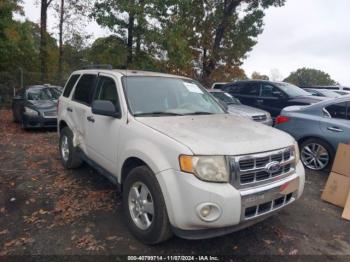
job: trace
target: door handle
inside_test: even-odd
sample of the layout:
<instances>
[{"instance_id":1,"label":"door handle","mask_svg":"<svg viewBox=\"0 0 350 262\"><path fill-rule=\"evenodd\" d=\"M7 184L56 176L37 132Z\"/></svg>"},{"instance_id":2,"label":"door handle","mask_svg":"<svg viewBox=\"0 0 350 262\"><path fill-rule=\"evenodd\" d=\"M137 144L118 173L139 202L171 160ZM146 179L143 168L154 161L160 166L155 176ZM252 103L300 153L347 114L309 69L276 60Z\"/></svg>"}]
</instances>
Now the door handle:
<instances>
[{"instance_id":1,"label":"door handle","mask_svg":"<svg viewBox=\"0 0 350 262\"><path fill-rule=\"evenodd\" d=\"M331 131L338 132L343 132L343 130L337 127L328 127L327 129Z\"/></svg>"},{"instance_id":2,"label":"door handle","mask_svg":"<svg viewBox=\"0 0 350 262\"><path fill-rule=\"evenodd\" d=\"M73 112L73 109L69 107L67 109L68 112Z\"/></svg>"},{"instance_id":3,"label":"door handle","mask_svg":"<svg viewBox=\"0 0 350 262\"><path fill-rule=\"evenodd\" d=\"M96 120L92 117L94 116L88 116L87 119L88 121L94 123L95 121Z\"/></svg>"},{"instance_id":4,"label":"door handle","mask_svg":"<svg viewBox=\"0 0 350 262\"><path fill-rule=\"evenodd\" d=\"M261 99L257 99L257 103L262 104L263 102L263 100Z\"/></svg>"}]
</instances>

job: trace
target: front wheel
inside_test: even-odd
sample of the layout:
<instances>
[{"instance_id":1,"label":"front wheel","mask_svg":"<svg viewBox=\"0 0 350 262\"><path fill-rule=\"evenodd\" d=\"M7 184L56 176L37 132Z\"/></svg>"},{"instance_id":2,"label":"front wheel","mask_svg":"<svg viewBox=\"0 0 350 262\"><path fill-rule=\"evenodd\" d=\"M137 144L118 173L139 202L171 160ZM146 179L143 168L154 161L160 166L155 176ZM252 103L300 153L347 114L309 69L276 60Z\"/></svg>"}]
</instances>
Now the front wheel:
<instances>
[{"instance_id":1,"label":"front wheel","mask_svg":"<svg viewBox=\"0 0 350 262\"><path fill-rule=\"evenodd\" d=\"M159 184L153 172L147 166L141 166L134 169L129 173L123 186L123 206L124 216L128 227L132 234L141 241L146 244L156 244L166 240L171 237L172 233L171 231L165 204Z\"/></svg>"},{"instance_id":2,"label":"front wheel","mask_svg":"<svg viewBox=\"0 0 350 262\"><path fill-rule=\"evenodd\" d=\"M334 152L331 146L327 143L319 139L308 139L301 144L300 149L300 153L301 159L303 163L307 168L312 170L319 171L323 170L329 167L332 161L334 156Z\"/></svg>"},{"instance_id":3,"label":"front wheel","mask_svg":"<svg viewBox=\"0 0 350 262\"><path fill-rule=\"evenodd\" d=\"M59 148L61 157L61 161L63 165L66 169L70 169L79 167L80 166L82 162L77 152L77 148L73 146L73 134L71 130L67 127L64 127L60 132Z\"/></svg>"}]
</instances>

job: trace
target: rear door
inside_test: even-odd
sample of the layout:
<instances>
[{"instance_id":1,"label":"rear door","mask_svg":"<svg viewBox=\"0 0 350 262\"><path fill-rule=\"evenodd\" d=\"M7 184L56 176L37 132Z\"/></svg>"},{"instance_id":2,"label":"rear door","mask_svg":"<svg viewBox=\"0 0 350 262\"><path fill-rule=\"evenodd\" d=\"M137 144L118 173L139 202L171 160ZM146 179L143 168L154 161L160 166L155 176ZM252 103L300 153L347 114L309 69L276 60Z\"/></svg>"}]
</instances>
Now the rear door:
<instances>
[{"instance_id":1,"label":"rear door","mask_svg":"<svg viewBox=\"0 0 350 262\"><path fill-rule=\"evenodd\" d=\"M122 123L122 118L117 118L93 114L90 110L87 116L87 128L86 141L89 157L111 173L116 173L117 164L117 153L120 130ZM100 74L98 78L96 89L93 96L93 101L98 100L104 100L111 101L117 110L121 112L120 100L121 86L119 89L115 78L107 74Z\"/></svg>"},{"instance_id":2,"label":"rear door","mask_svg":"<svg viewBox=\"0 0 350 262\"><path fill-rule=\"evenodd\" d=\"M76 85L70 104L66 108L68 114L71 116L72 124L71 128L72 128L75 135L76 142L83 151L88 155L88 152L86 147L87 133L86 134L87 126L87 117L91 112L91 103L93 90L96 84L97 74L83 74Z\"/></svg>"},{"instance_id":3,"label":"rear door","mask_svg":"<svg viewBox=\"0 0 350 262\"><path fill-rule=\"evenodd\" d=\"M239 88L237 89L235 94L231 94L238 98L241 102L243 104L259 108L258 99L259 99L260 91L260 83L256 82L249 82L245 83L240 83Z\"/></svg>"},{"instance_id":4,"label":"rear door","mask_svg":"<svg viewBox=\"0 0 350 262\"><path fill-rule=\"evenodd\" d=\"M341 103L335 103L328 106L324 108L325 112L325 117L322 118L321 123L321 129L328 141L331 141L336 150L338 143L350 143L350 111L349 107L350 103L348 102L343 102Z\"/></svg>"},{"instance_id":5,"label":"rear door","mask_svg":"<svg viewBox=\"0 0 350 262\"><path fill-rule=\"evenodd\" d=\"M280 113L283 108L287 106L286 103L286 94L278 88L268 83L262 83L261 93L261 97L258 99L259 107L260 108L269 112L273 117L277 117Z\"/></svg>"}]
</instances>

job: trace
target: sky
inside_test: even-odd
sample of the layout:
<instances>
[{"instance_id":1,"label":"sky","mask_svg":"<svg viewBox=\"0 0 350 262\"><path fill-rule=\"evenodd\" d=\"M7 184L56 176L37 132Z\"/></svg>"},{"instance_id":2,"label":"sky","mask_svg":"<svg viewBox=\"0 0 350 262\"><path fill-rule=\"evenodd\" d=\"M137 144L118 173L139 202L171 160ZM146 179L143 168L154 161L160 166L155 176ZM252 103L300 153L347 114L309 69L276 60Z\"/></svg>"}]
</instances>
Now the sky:
<instances>
[{"instance_id":1,"label":"sky","mask_svg":"<svg viewBox=\"0 0 350 262\"><path fill-rule=\"evenodd\" d=\"M350 0L287 0L285 6L276 8L272 7L267 10L264 20L264 31L258 38L258 43L249 54L242 67L246 72L248 76L254 71L271 76L271 72L277 69L280 75L277 80L282 80L287 77L290 73L302 67L315 68L329 73L333 79L345 86L350 86L350 39L349 20ZM24 4L25 14L28 19L35 22L39 22L40 14L39 6L35 4L36 0L24 0ZM100 28L95 22L91 22L86 29L95 38L108 35L108 30ZM48 22L50 31L53 32L56 23L56 19L51 12Z\"/></svg>"}]
</instances>

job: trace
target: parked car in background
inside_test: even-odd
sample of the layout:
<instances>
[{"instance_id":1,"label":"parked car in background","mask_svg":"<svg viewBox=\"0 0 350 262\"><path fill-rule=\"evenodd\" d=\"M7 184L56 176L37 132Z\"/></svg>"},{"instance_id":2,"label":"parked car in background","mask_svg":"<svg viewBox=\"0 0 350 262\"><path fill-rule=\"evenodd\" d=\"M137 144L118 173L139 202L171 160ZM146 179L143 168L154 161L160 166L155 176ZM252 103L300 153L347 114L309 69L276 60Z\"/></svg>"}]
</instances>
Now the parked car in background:
<instances>
[{"instance_id":1,"label":"parked car in background","mask_svg":"<svg viewBox=\"0 0 350 262\"><path fill-rule=\"evenodd\" d=\"M320 89L316 89L306 88L304 90L308 92L312 95L315 96L326 97L333 98L337 98L343 95L339 94L336 90ZM340 92L342 92L341 90Z\"/></svg>"},{"instance_id":2,"label":"parked car in background","mask_svg":"<svg viewBox=\"0 0 350 262\"><path fill-rule=\"evenodd\" d=\"M331 90L346 91L350 91L350 87L340 86L302 86L301 88L305 89L309 88L310 89L322 89Z\"/></svg>"},{"instance_id":3,"label":"parked car in background","mask_svg":"<svg viewBox=\"0 0 350 262\"><path fill-rule=\"evenodd\" d=\"M280 116L276 117L276 125L275 127L292 135L300 143L301 159L306 167L313 170L322 170L330 166L339 143L350 143L350 97L341 97L309 106L298 106L288 107L283 110Z\"/></svg>"},{"instance_id":4,"label":"parked car in background","mask_svg":"<svg viewBox=\"0 0 350 262\"><path fill-rule=\"evenodd\" d=\"M240 101L236 98L230 95L229 93L218 90L210 90L209 92L217 99L222 103L223 103L228 106L227 107L228 112L231 114L247 118L254 121L271 126L272 126L273 122L270 113L267 112L256 108L244 105L242 105Z\"/></svg>"},{"instance_id":5,"label":"parked car in background","mask_svg":"<svg viewBox=\"0 0 350 262\"><path fill-rule=\"evenodd\" d=\"M350 95L350 91L344 91L334 90L335 93L336 91L336 93L341 95L342 96L346 95Z\"/></svg>"},{"instance_id":6,"label":"parked car in background","mask_svg":"<svg viewBox=\"0 0 350 262\"><path fill-rule=\"evenodd\" d=\"M222 89L239 99L243 104L262 109L270 113L274 117L278 116L283 108L292 105L308 105L319 102L326 98L312 96L311 94L296 86L285 82L276 82L260 80L247 80L245 81L239 81L225 85Z\"/></svg>"},{"instance_id":7,"label":"parked car in background","mask_svg":"<svg viewBox=\"0 0 350 262\"><path fill-rule=\"evenodd\" d=\"M216 82L212 84L211 89L216 89L221 90L223 86L224 86L228 83L226 82Z\"/></svg>"},{"instance_id":8,"label":"parked car in background","mask_svg":"<svg viewBox=\"0 0 350 262\"><path fill-rule=\"evenodd\" d=\"M149 244L155 244L166 240L173 234L189 239L209 238L230 233L258 222L297 200L302 195L305 179L304 168L299 159L296 141L289 135L276 129L239 117L227 114L222 105L213 98L206 89L192 79L179 76L151 72L137 71L92 69L76 71L72 74L59 101L58 121L59 125L59 145L62 163L65 168L77 168L84 160L112 181L122 192L123 210L126 223L131 233L143 242Z\"/></svg>"},{"instance_id":9,"label":"parked car in background","mask_svg":"<svg viewBox=\"0 0 350 262\"><path fill-rule=\"evenodd\" d=\"M13 118L15 122L21 123L23 129L31 128L50 127L57 127L57 101L60 95L61 95L61 91L55 87L50 87L43 85L37 85L35 86L31 86L18 90L15 97L13 98L12 105Z\"/></svg>"}]
</instances>

